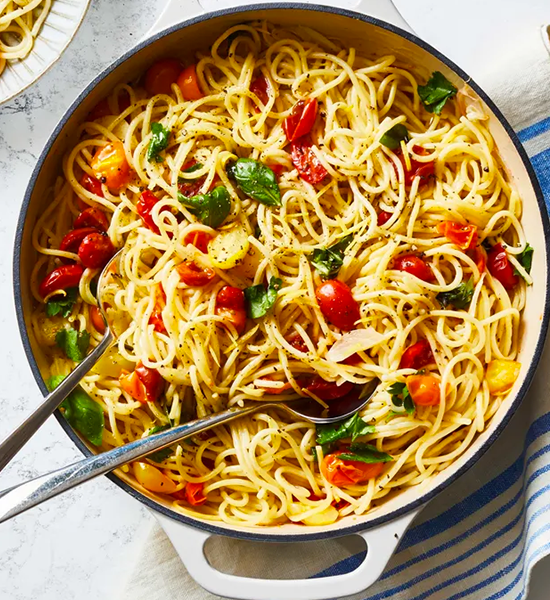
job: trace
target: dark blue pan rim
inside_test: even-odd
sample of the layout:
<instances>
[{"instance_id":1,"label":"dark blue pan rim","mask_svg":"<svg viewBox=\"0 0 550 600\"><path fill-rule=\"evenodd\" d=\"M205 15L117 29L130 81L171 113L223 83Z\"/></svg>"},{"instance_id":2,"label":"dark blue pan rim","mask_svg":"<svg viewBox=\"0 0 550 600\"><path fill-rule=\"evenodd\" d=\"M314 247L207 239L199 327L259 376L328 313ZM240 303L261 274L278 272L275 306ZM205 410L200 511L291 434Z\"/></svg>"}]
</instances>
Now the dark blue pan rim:
<instances>
[{"instance_id":1,"label":"dark blue pan rim","mask_svg":"<svg viewBox=\"0 0 550 600\"><path fill-rule=\"evenodd\" d=\"M550 224L543 195L535 173L527 155L517 136L499 109L475 81L452 61L436 49L411 33L379 19L345 9L325 6L283 2L270 4L257 4L226 9L204 14L172 26L148 38L127 52L109 66L85 88L71 105L49 138L37 162L26 190L16 230L13 272L15 300L17 319L24 349L34 377L43 394L48 393L33 354L22 310L22 283L20 277L21 247L25 220L35 184L45 160L54 142L77 107L103 79L140 50L173 33L198 23L228 15L241 14L248 19L254 18L254 10L297 10L336 14L370 24L400 36L430 53L467 82L485 102L499 120L515 147L528 174L536 196L546 239L550 239ZM107 477L122 489L151 509L186 525L200 529L212 534L254 541L273 542L298 542L335 538L367 531L420 508L436 496L468 470L483 455L499 436L521 403L531 384L543 351L550 315L550 245L546 244L547 271L545 307L539 335L531 364L517 396L499 426L470 459L455 473L433 489L406 505L371 521L337 529L313 533L276 534L226 529L207 522L193 519L174 511L144 495L111 473ZM91 452L58 411L55 412L56 418L67 434L85 456L91 456Z\"/></svg>"}]
</instances>

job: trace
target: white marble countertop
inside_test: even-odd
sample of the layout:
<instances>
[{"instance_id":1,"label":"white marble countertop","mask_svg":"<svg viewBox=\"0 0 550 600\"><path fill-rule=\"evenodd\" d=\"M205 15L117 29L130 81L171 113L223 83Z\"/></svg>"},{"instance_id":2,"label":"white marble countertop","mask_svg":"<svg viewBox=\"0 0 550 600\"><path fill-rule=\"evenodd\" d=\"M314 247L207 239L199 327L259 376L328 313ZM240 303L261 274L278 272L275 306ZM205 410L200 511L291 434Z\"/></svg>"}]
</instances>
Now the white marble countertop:
<instances>
[{"instance_id":1,"label":"white marble countertop","mask_svg":"<svg viewBox=\"0 0 550 600\"><path fill-rule=\"evenodd\" d=\"M12 271L13 239L21 201L32 169L49 134L77 93L106 65L137 42L151 26L167 0L92 0L91 7L74 41L57 64L32 89L0 108L0 180L2 184L2 219L0 223L0 281L3 293L0 297L0 326L7 342L0 347L1 408L0 433L1 439L32 410L40 396L25 358L16 324L12 290ZM100 478L32 510L0 526L0 600L79 600L116 599L154 518L143 507L106 479ZM81 456L54 419L50 419L0 477L0 489L74 461ZM529 600L547 599L550 560L545 560L535 570Z\"/></svg>"}]
</instances>

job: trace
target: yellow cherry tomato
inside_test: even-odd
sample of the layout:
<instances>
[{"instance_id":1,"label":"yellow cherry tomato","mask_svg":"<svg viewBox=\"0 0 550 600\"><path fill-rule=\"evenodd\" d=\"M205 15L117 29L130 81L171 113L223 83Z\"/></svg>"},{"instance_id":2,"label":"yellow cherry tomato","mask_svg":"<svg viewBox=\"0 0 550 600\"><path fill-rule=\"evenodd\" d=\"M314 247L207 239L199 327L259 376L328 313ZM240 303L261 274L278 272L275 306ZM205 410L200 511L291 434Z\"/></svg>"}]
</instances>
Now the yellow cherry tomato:
<instances>
[{"instance_id":1,"label":"yellow cherry tomato","mask_svg":"<svg viewBox=\"0 0 550 600\"><path fill-rule=\"evenodd\" d=\"M135 364L129 361L119 354L117 349L115 349L102 356L96 364L91 370L92 372L104 375L110 377L118 378L123 370L130 372L134 370Z\"/></svg>"},{"instance_id":2,"label":"yellow cherry tomato","mask_svg":"<svg viewBox=\"0 0 550 600\"><path fill-rule=\"evenodd\" d=\"M235 267L248 253L250 246L246 229L241 225L236 225L230 229L219 231L221 232L208 243L208 253L215 267L226 270Z\"/></svg>"},{"instance_id":3,"label":"yellow cherry tomato","mask_svg":"<svg viewBox=\"0 0 550 600\"><path fill-rule=\"evenodd\" d=\"M177 487L176 483L165 475L157 468L145 462L135 462L133 466L135 478L144 488L150 491L159 493L170 494L174 493L176 491Z\"/></svg>"},{"instance_id":4,"label":"yellow cherry tomato","mask_svg":"<svg viewBox=\"0 0 550 600\"><path fill-rule=\"evenodd\" d=\"M332 524L339 518L339 512L334 506L330 505L322 511L300 520L303 523L310 526L320 526ZM298 504L292 504L289 506L290 512L294 517L298 517L299 515L310 511L311 507Z\"/></svg>"},{"instance_id":5,"label":"yellow cherry tomato","mask_svg":"<svg viewBox=\"0 0 550 600\"><path fill-rule=\"evenodd\" d=\"M521 367L521 363L512 360L502 359L495 359L488 364L486 372L486 379L489 389L492 394L502 394L510 390L518 377Z\"/></svg>"},{"instance_id":6,"label":"yellow cherry tomato","mask_svg":"<svg viewBox=\"0 0 550 600\"><path fill-rule=\"evenodd\" d=\"M109 189L117 190L128 183L131 177L130 167L126 159L123 143L117 141L106 145L97 151L91 162L91 167L96 178L105 183Z\"/></svg>"}]
</instances>

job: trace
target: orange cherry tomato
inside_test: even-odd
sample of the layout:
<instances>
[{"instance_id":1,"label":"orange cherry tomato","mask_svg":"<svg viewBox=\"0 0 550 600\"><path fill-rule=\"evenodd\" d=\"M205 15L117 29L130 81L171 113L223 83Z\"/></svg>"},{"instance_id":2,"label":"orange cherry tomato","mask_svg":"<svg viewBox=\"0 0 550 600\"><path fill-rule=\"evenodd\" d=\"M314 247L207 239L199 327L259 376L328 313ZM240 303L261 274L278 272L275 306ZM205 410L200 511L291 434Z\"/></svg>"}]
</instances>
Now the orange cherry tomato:
<instances>
[{"instance_id":1,"label":"orange cherry tomato","mask_svg":"<svg viewBox=\"0 0 550 600\"><path fill-rule=\"evenodd\" d=\"M406 378L406 384L412 399L415 404L421 406L434 406L440 403L440 382L436 377L429 375L411 375Z\"/></svg>"},{"instance_id":2,"label":"orange cherry tomato","mask_svg":"<svg viewBox=\"0 0 550 600\"><path fill-rule=\"evenodd\" d=\"M101 181L105 183L109 189L117 190L128 183L131 177L130 168L125 155L123 144L118 141L103 146L92 159L91 167L96 177Z\"/></svg>"},{"instance_id":3,"label":"orange cherry tomato","mask_svg":"<svg viewBox=\"0 0 550 600\"><path fill-rule=\"evenodd\" d=\"M203 231L192 231L185 236L184 241L185 245L192 245L196 247L201 253L208 254L208 244L212 237L211 235Z\"/></svg>"},{"instance_id":4,"label":"orange cherry tomato","mask_svg":"<svg viewBox=\"0 0 550 600\"><path fill-rule=\"evenodd\" d=\"M502 244L497 244L492 247L487 256L487 266L489 271L494 278L501 282L505 289L509 290L514 288L519 281L518 276L514 274L514 270L510 262L506 251Z\"/></svg>"},{"instance_id":5,"label":"orange cherry tomato","mask_svg":"<svg viewBox=\"0 0 550 600\"><path fill-rule=\"evenodd\" d=\"M217 276L214 270L208 267L202 267L198 265L193 261L189 262L184 262L177 266L176 268L182 280L186 285L194 287L203 287L213 280Z\"/></svg>"},{"instance_id":6,"label":"orange cherry tomato","mask_svg":"<svg viewBox=\"0 0 550 600\"><path fill-rule=\"evenodd\" d=\"M353 296L349 287L344 283L339 280L327 280L318 287L315 292L316 298L322 313L329 322L344 331L349 331L355 328L356 322L360 320L360 314L359 305Z\"/></svg>"},{"instance_id":7,"label":"orange cherry tomato","mask_svg":"<svg viewBox=\"0 0 550 600\"><path fill-rule=\"evenodd\" d=\"M103 268L115 253L115 249L112 243L106 233L96 231L85 236L80 245L78 251L78 255L83 266L93 269Z\"/></svg>"},{"instance_id":8,"label":"orange cherry tomato","mask_svg":"<svg viewBox=\"0 0 550 600\"><path fill-rule=\"evenodd\" d=\"M322 400L328 401L344 397L352 391L354 387L353 382L345 382L339 385L335 382L330 382L325 380L318 376L313 378L310 382L305 385L303 389L307 390Z\"/></svg>"},{"instance_id":9,"label":"orange cherry tomato","mask_svg":"<svg viewBox=\"0 0 550 600\"><path fill-rule=\"evenodd\" d=\"M401 369L408 368L418 370L426 366L435 362L431 347L427 339L422 339L407 348L402 356L399 367Z\"/></svg>"},{"instance_id":10,"label":"orange cherry tomato","mask_svg":"<svg viewBox=\"0 0 550 600\"><path fill-rule=\"evenodd\" d=\"M207 500L207 498L204 494L204 483L195 483L187 482L185 489L185 494L187 502L192 506L196 506L204 504Z\"/></svg>"},{"instance_id":11,"label":"orange cherry tomato","mask_svg":"<svg viewBox=\"0 0 550 600\"><path fill-rule=\"evenodd\" d=\"M325 456L321 465L321 470L326 479L330 483L339 487L343 487L355 484L363 483L380 475L384 467L384 463L364 463L360 461L344 460L340 459L339 455L346 451L340 450Z\"/></svg>"},{"instance_id":12,"label":"orange cherry tomato","mask_svg":"<svg viewBox=\"0 0 550 600\"><path fill-rule=\"evenodd\" d=\"M239 335L245 331L247 314L246 313L245 298L243 290L235 287L226 285L219 290L216 300L216 314L223 317L227 321L233 325Z\"/></svg>"},{"instance_id":13,"label":"orange cherry tomato","mask_svg":"<svg viewBox=\"0 0 550 600\"><path fill-rule=\"evenodd\" d=\"M485 248L482 246L477 246L474 250L474 260L480 273L480 274L484 272L486 267L488 257Z\"/></svg>"},{"instance_id":14,"label":"orange cherry tomato","mask_svg":"<svg viewBox=\"0 0 550 600\"><path fill-rule=\"evenodd\" d=\"M105 322L98 307L92 305L89 310L90 314L90 319L92 324L97 331L102 334L105 333L106 327Z\"/></svg>"},{"instance_id":15,"label":"orange cherry tomato","mask_svg":"<svg viewBox=\"0 0 550 600\"><path fill-rule=\"evenodd\" d=\"M424 260L417 256L412 254L408 254L399 256L393 260L393 269L407 272L426 282L431 282L435 280L433 272L431 268Z\"/></svg>"},{"instance_id":16,"label":"orange cherry tomato","mask_svg":"<svg viewBox=\"0 0 550 600\"><path fill-rule=\"evenodd\" d=\"M83 267L79 264L63 265L55 269L46 275L39 286L39 293L44 299L53 293L60 290L66 290L73 287L77 287L84 271Z\"/></svg>"},{"instance_id":17,"label":"orange cherry tomato","mask_svg":"<svg viewBox=\"0 0 550 600\"><path fill-rule=\"evenodd\" d=\"M205 97L200 88L198 78L196 71L196 65L193 64L187 67L182 71L177 80L177 83L185 100L197 100Z\"/></svg>"},{"instance_id":18,"label":"orange cherry tomato","mask_svg":"<svg viewBox=\"0 0 550 600\"><path fill-rule=\"evenodd\" d=\"M145 88L148 94L152 96L159 94L170 94L172 90L171 87L173 83L176 83L181 72L181 63L175 59L162 59L153 64L146 73L145 78Z\"/></svg>"},{"instance_id":19,"label":"orange cherry tomato","mask_svg":"<svg viewBox=\"0 0 550 600\"><path fill-rule=\"evenodd\" d=\"M144 366L141 362L138 362L134 371L131 373L124 371L119 378L119 382L122 389L128 393L132 398L142 403L153 402L157 400L164 390L164 381L157 371Z\"/></svg>"},{"instance_id":20,"label":"orange cherry tomato","mask_svg":"<svg viewBox=\"0 0 550 600\"><path fill-rule=\"evenodd\" d=\"M313 143L309 135L305 135L295 140L291 143L291 158L292 162L298 171L301 178L312 184L316 184L321 182L329 174L313 151L312 147Z\"/></svg>"},{"instance_id":21,"label":"orange cherry tomato","mask_svg":"<svg viewBox=\"0 0 550 600\"><path fill-rule=\"evenodd\" d=\"M165 306L166 297L163 290L161 284L157 289L155 296L156 300L155 305L149 320L149 324L152 324L155 331L165 334L167 333L166 327L165 327L162 315L162 311Z\"/></svg>"},{"instance_id":22,"label":"orange cherry tomato","mask_svg":"<svg viewBox=\"0 0 550 600\"><path fill-rule=\"evenodd\" d=\"M317 99L310 99L306 101L300 100L295 104L290 115L283 122L283 128L287 138L291 142L309 133L313 127L317 115L318 107L318 103Z\"/></svg>"},{"instance_id":23,"label":"orange cherry tomato","mask_svg":"<svg viewBox=\"0 0 550 600\"><path fill-rule=\"evenodd\" d=\"M89 207L82 211L75 220L74 227L76 229L88 227L92 227L100 231L105 232L108 230L109 224L109 220L103 211L95 207Z\"/></svg>"},{"instance_id":24,"label":"orange cherry tomato","mask_svg":"<svg viewBox=\"0 0 550 600\"><path fill-rule=\"evenodd\" d=\"M468 224L464 225L453 221L444 221L437 225L438 232L446 237L448 240L464 250L470 250L476 247L478 237L477 228L473 225Z\"/></svg>"}]
</instances>

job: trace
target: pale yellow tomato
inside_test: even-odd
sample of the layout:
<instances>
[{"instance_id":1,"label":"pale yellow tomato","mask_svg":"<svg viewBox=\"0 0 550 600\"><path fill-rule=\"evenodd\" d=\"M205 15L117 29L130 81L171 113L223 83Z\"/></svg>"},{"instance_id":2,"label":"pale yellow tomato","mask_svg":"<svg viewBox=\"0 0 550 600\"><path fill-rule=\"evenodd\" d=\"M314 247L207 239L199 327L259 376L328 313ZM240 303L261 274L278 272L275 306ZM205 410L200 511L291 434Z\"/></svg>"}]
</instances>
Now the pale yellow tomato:
<instances>
[{"instance_id":1,"label":"pale yellow tomato","mask_svg":"<svg viewBox=\"0 0 550 600\"><path fill-rule=\"evenodd\" d=\"M221 232L208 243L208 253L215 267L226 270L235 267L246 256L250 246L246 229L241 225L236 225L229 229L220 231Z\"/></svg>"},{"instance_id":2,"label":"pale yellow tomato","mask_svg":"<svg viewBox=\"0 0 550 600\"><path fill-rule=\"evenodd\" d=\"M176 491L177 487L176 483L165 475L157 468L145 462L135 462L133 466L136 479L144 488L150 491L159 493L170 494L174 493Z\"/></svg>"},{"instance_id":3,"label":"pale yellow tomato","mask_svg":"<svg viewBox=\"0 0 550 600\"><path fill-rule=\"evenodd\" d=\"M521 367L521 363L512 360L502 359L495 359L488 364L486 372L486 379L489 389L492 394L502 394L510 390L518 377Z\"/></svg>"}]
</instances>

